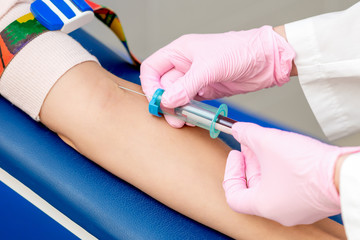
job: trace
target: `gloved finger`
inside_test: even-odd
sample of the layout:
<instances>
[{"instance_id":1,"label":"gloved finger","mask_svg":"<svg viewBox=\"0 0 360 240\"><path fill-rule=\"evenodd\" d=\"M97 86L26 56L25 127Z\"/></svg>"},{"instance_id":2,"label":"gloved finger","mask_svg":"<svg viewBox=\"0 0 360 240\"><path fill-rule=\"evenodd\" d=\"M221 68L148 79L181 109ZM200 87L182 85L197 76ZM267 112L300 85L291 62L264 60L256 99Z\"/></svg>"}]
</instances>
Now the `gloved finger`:
<instances>
[{"instance_id":1,"label":"gloved finger","mask_svg":"<svg viewBox=\"0 0 360 240\"><path fill-rule=\"evenodd\" d=\"M244 157L242 153L236 150L232 150L229 154L228 157L225 170L224 179L223 185L226 192L234 191L231 189L235 186L237 191L239 189L247 188L246 184L245 165L245 161Z\"/></svg>"},{"instance_id":2,"label":"gloved finger","mask_svg":"<svg viewBox=\"0 0 360 240\"><path fill-rule=\"evenodd\" d=\"M186 122L186 125L192 127L196 127L196 125Z\"/></svg>"},{"instance_id":3,"label":"gloved finger","mask_svg":"<svg viewBox=\"0 0 360 240\"><path fill-rule=\"evenodd\" d=\"M161 80L160 80L163 75L174 67L173 63L171 61L171 57L164 49L160 49L160 50L156 52L149 57L141 64L140 71L140 75L141 85L144 92L147 96L152 96L158 88L163 88L161 84Z\"/></svg>"},{"instance_id":4,"label":"gloved finger","mask_svg":"<svg viewBox=\"0 0 360 240\"><path fill-rule=\"evenodd\" d=\"M231 96L237 94L246 93L247 91L243 91L244 85L246 89L246 83L242 83L240 84L237 82L232 82L222 81L224 82L220 82L212 83L204 87L198 91L198 95L204 99L214 99L218 98Z\"/></svg>"},{"instance_id":5,"label":"gloved finger","mask_svg":"<svg viewBox=\"0 0 360 240\"><path fill-rule=\"evenodd\" d=\"M234 94L231 94L234 92L234 88L231 88L231 84L229 83L224 84L220 82L218 83L213 83L203 87L203 88L198 91L198 95L204 99L213 99L230 96Z\"/></svg>"},{"instance_id":6,"label":"gloved finger","mask_svg":"<svg viewBox=\"0 0 360 240\"><path fill-rule=\"evenodd\" d=\"M238 212L252 214L252 199L254 195L254 191L247 188L245 173L245 159L243 154L238 151L234 150L230 152L227 160L225 172L223 184L223 189L224 187L227 202L232 209Z\"/></svg>"},{"instance_id":7,"label":"gloved finger","mask_svg":"<svg viewBox=\"0 0 360 240\"><path fill-rule=\"evenodd\" d=\"M248 188L254 187L258 185L260 183L261 177L261 170L259 162L256 156L253 151L244 145L242 145L242 154L246 156L245 160L246 170L246 174L247 184Z\"/></svg>"},{"instance_id":8,"label":"gloved finger","mask_svg":"<svg viewBox=\"0 0 360 240\"><path fill-rule=\"evenodd\" d=\"M166 120L169 124L171 126L175 128L180 128L184 126L185 122L179 119L174 116L170 115L164 115L164 116Z\"/></svg>"},{"instance_id":9,"label":"gloved finger","mask_svg":"<svg viewBox=\"0 0 360 240\"><path fill-rule=\"evenodd\" d=\"M249 148L254 152L257 153L261 150L261 152L266 152L267 150L274 149L280 144L277 144L283 140L287 140L279 138L281 132L285 132L280 130L262 127L256 124L245 122L238 122L233 125L232 130L233 137L243 145L245 145Z\"/></svg>"},{"instance_id":10,"label":"gloved finger","mask_svg":"<svg viewBox=\"0 0 360 240\"><path fill-rule=\"evenodd\" d=\"M183 76L184 74L181 72L173 68L164 74L161 78L161 84L165 90L175 82L178 78ZM180 128L184 126L185 122L171 115L165 115L165 118L168 123L173 127L176 128Z\"/></svg>"},{"instance_id":11,"label":"gloved finger","mask_svg":"<svg viewBox=\"0 0 360 240\"><path fill-rule=\"evenodd\" d=\"M162 85L164 90L166 90L172 86L178 79L184 76L184 73L174 68L172 70L171 68L168 72L164 73L160 80L161 84Z\"/></svg>"},{"instance_id":12,"label":"gloved finger","mask_svg":"<svg viewBox=\"0 0 360 240\"><path fill-rule=\"evenodd\" d=\"M184 105L190 102L191 99L194 99L200 89L205 85L206 85L209 80L207 76L207 70L200 64L193 63L193 64L189 70L183 77L178 78L178 80L168 87L164 93L162 99L162 104L166 107L173 108Z\"/></svg>"},{"instance_id":13,"label":"gloved finger","mask_svg":"<svg viewBox=\"0 0 360 240\"><path fill-rule=\"evenodd\" d=\"M167 49L169 53L169 57L171 52L171 57L170 61L171 61L173 65L175 70L181 72L183 76L186 72L188 72L191 67L192 63L193 62L184 55L178 52L179 51L175 48L176 49Z\"/></svg>"}]
</instances>

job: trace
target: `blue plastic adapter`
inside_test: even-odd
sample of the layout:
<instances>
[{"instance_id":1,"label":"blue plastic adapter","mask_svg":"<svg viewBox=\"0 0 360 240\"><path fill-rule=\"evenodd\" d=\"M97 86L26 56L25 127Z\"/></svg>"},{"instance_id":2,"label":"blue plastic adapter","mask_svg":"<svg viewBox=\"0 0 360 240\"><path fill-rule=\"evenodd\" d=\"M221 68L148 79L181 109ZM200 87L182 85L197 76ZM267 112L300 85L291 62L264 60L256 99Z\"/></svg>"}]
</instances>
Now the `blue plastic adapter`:
<instances>
[{"instance_id":1,"label":"blue plastic adapter","mask_svg":"<svg viewBox=\"0 0 360 240\"><path fill-rule=\"evenodd\" d=\"M151 100L149 104L149 112L153 115L160 117L161 117L161 115L159 115L163 113L160 107L161 99L164 92L164 89L159 89L161 88L157 89L153 95Z\"/></svg>"}]
</instances>

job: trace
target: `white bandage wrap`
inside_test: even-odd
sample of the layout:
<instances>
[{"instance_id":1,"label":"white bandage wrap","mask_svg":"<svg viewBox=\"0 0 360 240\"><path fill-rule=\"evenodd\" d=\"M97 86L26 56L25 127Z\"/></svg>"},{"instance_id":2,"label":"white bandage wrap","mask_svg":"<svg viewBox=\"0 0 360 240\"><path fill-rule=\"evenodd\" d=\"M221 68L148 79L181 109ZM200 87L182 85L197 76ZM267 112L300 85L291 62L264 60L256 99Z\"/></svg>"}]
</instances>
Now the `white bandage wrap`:
<instances>
[{"instance_id":1,"label":"white bandage wrap","mask_svg":"<svg viewBox=\"0 0 360 240\"><path fill-rule=\"evenodd\" d=\"M39 121L39 114L43 103L48 93L59 78L70 69L76 65L83 62L90 61L98 62L96 58L90 54L77 42L69 36L58 31L44 33L25 46L14 58L5 70L0 80L0 94L29 115L34 119ZM20 3L16 4L16 1L10 0L3 0L15 4L8 12L3 12L3 16L0 15L0 30L4 29L5 27L18 18L30 12L30 1L27 3Z\"/></svg>"}]
</instances>

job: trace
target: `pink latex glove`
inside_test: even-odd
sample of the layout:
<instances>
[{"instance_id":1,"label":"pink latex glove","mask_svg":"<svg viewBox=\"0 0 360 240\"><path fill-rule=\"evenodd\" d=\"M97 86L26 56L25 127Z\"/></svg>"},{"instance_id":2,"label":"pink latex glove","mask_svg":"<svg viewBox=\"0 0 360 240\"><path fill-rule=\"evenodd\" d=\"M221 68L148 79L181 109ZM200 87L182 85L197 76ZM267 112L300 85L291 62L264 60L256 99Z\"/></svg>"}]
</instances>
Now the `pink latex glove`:
<instances>
[{"instance_id":1,"label":"pink latex glove","mask_svg":"<svg viewBox=\"0 0 360 240\"><path fill-rule=\"evenodd\" d=\"M192 34L183 36L153 54L142 63L140 77L143 91L151 97L157 88L164 88L165 92L162 98L163 107L172 108L187 104L192 99L202 100L211 99L259 90L277 85L282 85L288 81L292 66L292 61L295 56L295 52L283 37L274 32L271 26L266 26L246 31L230 32L219 34ZM174 70L179 73L167 86L162 85L162 77L167 73Z\"/></svg>"},{"instance_id":2,"label":"pink latex glove","mask_svg":"<svg viewBox=\"0 0 360 240\"><path fill-rule=\"evenodd\" d=\"M241 143L242 152L232 150L228 157L223 185L228 203L232 209L238 212L265 217L276 221L286 226L290 226L298 224L309 224L326 217L340 213L340 200L334 182L334 172L336 160L343 154L360 151L360 148L342 148L325 144L317 140L298 134L275 129L265 128L249 123L236 123L233 127L233 136Z\"/></svg>"}]
</instances>

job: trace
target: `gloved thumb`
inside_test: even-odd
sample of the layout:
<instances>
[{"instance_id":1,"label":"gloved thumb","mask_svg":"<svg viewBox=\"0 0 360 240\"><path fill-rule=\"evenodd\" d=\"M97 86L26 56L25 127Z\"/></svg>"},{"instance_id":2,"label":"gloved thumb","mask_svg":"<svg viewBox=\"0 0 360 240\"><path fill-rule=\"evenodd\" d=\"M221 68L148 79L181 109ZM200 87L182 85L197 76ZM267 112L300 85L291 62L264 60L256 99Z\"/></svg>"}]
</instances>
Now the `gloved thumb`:
<instances>
[{"instance_id":1,"label":"gloved thumb","mask_svg":"<svg viewBox=\"0 0 360 240\"><path fill-rule=\"evenodd\" d=\"M255 195L252 188L249 189L247 188L245 159L243 154L238 151L234 150L229 153L227 161L224 178L223 185L225 192L227 202L231 208L235 211L247 214L253 214L253 199Z\"/></svg>"},{"instance_id":2,"label":"gloved thumb","mask_svg":"<svg viewBox=\"0 0 360 240\"><path fill-rule=\"evenodd\" d=\"M238 122L233 125L232 130L232 134L237 141L241 144L245 145L252 150L254 150L258 148L265 147L271 143L273 135L277 135L274 133L274 129L265 128L260 126L259 125L247 122Z\"/></svg>"},{"instance_id":3,"label":"gloved thumb","mask_svg":"<svg viewBox=\"0 0 360 240\"><path fill-rule=\"evenodd\" d=\"M257 186L260 182L261 178L261 171L260 164L254 153L249 148L242 144L241 149L243 155L247 157L245 159L246 169L246 173L247 187L249 188Z\"/></svg>"}]
</instances>

